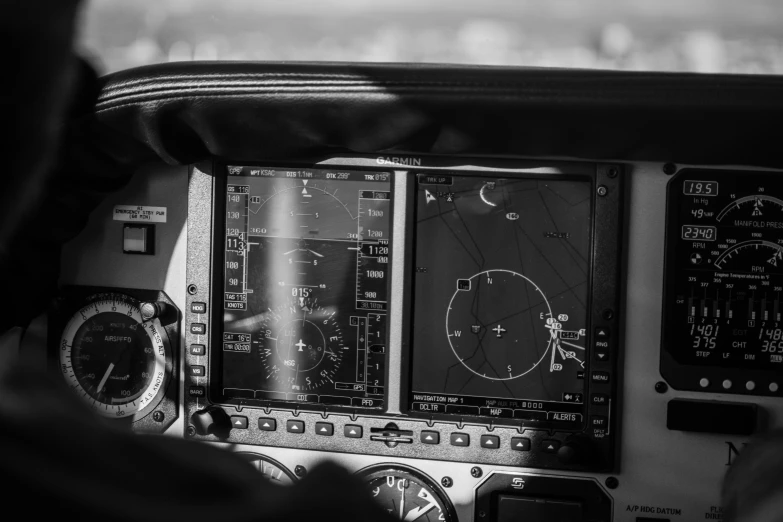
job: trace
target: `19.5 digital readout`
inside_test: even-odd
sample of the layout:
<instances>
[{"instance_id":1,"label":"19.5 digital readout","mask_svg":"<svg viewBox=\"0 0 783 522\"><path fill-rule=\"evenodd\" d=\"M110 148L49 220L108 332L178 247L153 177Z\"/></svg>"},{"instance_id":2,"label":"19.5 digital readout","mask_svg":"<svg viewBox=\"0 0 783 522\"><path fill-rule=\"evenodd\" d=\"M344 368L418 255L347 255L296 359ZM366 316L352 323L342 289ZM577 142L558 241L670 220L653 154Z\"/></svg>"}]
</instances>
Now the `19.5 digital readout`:
<instances>
[{"instance_id":1,"label":"19.5 digital readout","mask_svg":"<svg viewBox=\"0 0 783 522\"><path fill-rule=\"evenodd\" d=\"M716 227L712 226L694 225L683 225L682 228L681 238L684 240L699 241L715 241L716 237Z\"/></svg>"},{"instance_id":2,"label":"19.5 digital readout","mask_svg":"<svg viewBox=\"0 0 783 522\"><path fill-rule=\"evenodd\" d=\"M718 182L714 181L686 180L683 185L683 192L685 195L708 196L718 196Z\"/></svg>"}]
</instances>

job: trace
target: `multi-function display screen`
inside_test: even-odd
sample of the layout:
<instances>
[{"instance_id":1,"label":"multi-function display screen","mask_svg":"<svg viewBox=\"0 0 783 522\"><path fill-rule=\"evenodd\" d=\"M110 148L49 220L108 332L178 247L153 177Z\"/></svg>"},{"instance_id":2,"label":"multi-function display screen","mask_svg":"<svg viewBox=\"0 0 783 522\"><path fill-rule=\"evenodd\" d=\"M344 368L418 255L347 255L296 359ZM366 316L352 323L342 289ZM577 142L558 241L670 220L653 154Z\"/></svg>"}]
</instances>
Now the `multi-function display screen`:
<instances>
[{"instance_id":1,"label":"multi-function display screen","mask_svg":"<svg viewBox=\"0 0 783 522\"><path fill-rule=\"evenodd\" d=\"M584 178L565 179L537 178L516 179L457 175L421 175L417 178L412 375L409 399L412 412L546 421L565 426L580 426L585 407L585 376L587 356L587 314L589 294L591 229L591 180Z\"/></svg>"},{"instance_id":2,"label":"multi-function display screen","mask_svg":"<svg viewBox=\"0 0 783 522\"><path fill-rule=\"evenodd\" d=\"M386 356L389 265L391 242L391 173L336 169L241 167L228 167L226 198L222 347L222 395L227 398L378 408L383 405Z\"/></svg>"},{"instance_id":3,"label":"multi-function display screen","mask_svg":"<svg viewBox=\"0 0 783 522\"><path fill-rule=\"evenodd\" d=\"M776 174L700 171L684 171L669 182L666 290L664 305L664 348L679 365L694 367L690 383L699 382L704 375L697 368L712 367L783 372L783 307L780 302L783 291L783 185ZM717 385L722 392L735 386L730 379L724 384L703 379L697 389ZM757 383L749 381L746 390L752 392ZM776 382L771 391L778 391Z\"/></svg>"}]
</instances>

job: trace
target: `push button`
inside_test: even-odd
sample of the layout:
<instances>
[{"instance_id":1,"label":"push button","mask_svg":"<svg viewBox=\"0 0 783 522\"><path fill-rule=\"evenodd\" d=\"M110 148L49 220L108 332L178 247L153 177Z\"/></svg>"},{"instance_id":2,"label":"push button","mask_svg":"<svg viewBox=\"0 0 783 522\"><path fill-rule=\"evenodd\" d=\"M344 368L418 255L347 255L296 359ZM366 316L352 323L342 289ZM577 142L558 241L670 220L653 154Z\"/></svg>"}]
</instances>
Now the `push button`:
<instances>
[{"instance_id":1,"label":"push button","mask_svg":"<svg viewBox=\"0 0 783 522\"><path fill-rule=\"evenodd\" d=\"M201 377L205 376L205 366L195 365L190 367L191 371L191 375L197 377Z\"/></svg>"},{"instance_id":2,"label":"push button","mask_svg":"<svg viewBox=\"0 0 783 522\"><path fill-rule=\"evenodd\" d=\"M276 431L276 420L272 418L258 418L258 426L260 430L265 431Z\"/></svg>"},{"instance_id":3,"label":"push button","mask_svg":"<svg viewBox=\"0 0 783 522\"><path fill-rule=\"evenodd\" d=\"M513 437L511 440L511 449L517 451L529 451L531 446L531 441L529 438L517 437Z\"/></svg>"},{"instance_id":4,"label":"push button","mask_svg":"<svg viewBox=\"0 0 783 522\"><path fill-rule=\"evenodd\" d=\"M420 435L420 441L425 444L430 444L435 445L439 444L439 436L440 438L439 432L435 431L422 431Z\"/></svg>"},{"instance_id":5,"label":"push button","mask_svg":"<svg viewBox=\"0 0 783 522\"><path fill-rule=\"evenodd\" d=\"M597 340L600 339L609 339L610 337L610 329L606 327L597 327L595 330L595 337Z\"/></svg>"},{"instance_id":6,"label":"push button","mask_svg":"<svg viewBox=\"0 0 783 522\"><path fill-rule=\"evenodd\" d=\"M155 226L151 224L134 224L124 224L123 231L123 252L127 254L135 254L154 255L155 251Z\"/></svg>"},{"instance_id":7,"label":"push button","mask_svg":"<svg viewBox=\"0 0 783 522\"><path fill-rule=\"evenodd\" d=\"M592 371L591 378L592 382L601 383L606 383L610 382L610 373L603 371Z\"/></svg>"},{"instance_id":8,"label":"push button","mask_svg":"<svg viewBox=\"0 0 783 522\"><path fill-rule=\"evenodd\" d=\"M332 423L322 422L317 422L315 426L315 433L319 435L326 436L333 436L334 432L334 426Z\"/></svg>"},{"instance_id":9,"label":"push button","mask_svg":"<svg viewBox=\"0 0 783 522\"><path fill-rule=\"evenodd\" d=\"M544 440L541 444L541 450L546 453L557 453L560 446L560 442L556 440Z\"/></svg>"},{"instance_id":10,"label":"push button","mask_svg":"<svg viewBox=\"0 0 783 522\"><path fill-rule=\"evenodd\" d=\"M248 429L248 418L243 416L232 416L230 417L232 428L237 429Z\"/></svg>"},{"instance_id":11,"label":"push button","mask_svg":"<svg viewBox=\"0 0 783 522\"><path fill-rule=\"evenodd\" d=\"M205 397L205 388L200 386L196 386L194 387L190 387L188 391L189 396L191 397L198 398Z\"/></svg>"},{"instance_id":12,"label":"push button","mask_svg":"<svg viewBox=\"0 0 783 522\"><path fill-rule=\"evenodd\" d=\"M469 435L464 433L452 433L450 436L450 442L452 446L456 446L465 447L469 446L470 442Z\"/></svg>"},{"instance_id":13,"label":"push button","mask_svg":"<svg viewBox=\"0 0 783 522\"><path fill-rule=\"evenodd\" d=\"M304 433L305 425L304 421L296 420L288 420L286 424L286 428L287 432L292 433Z\"/></svg>"},{"instance_id":14,"label":"push button","mask_svg":"<svg viewBox=\"0 0 783 522\"><path fill-rule=\"evenodd\" d=\"M344 436L348 438L362 438L363 434L363 430L362 426L356 425L344 425Z\"/></svg>"},{"instance_id":15,"label":"push button","mask_svg":"<svg viewBox=\"0 0 783 522\"><path fill-rule=\"evenodd\" d=\"M609 398L607 394L601 394L597 393L591 395L591 404L601 406L608 405Z\"/></svg>"},{"instance_id":16,"label":"push button","mask_svg":"<svg viewBox=\"0 0 783 522\"><path fill-rule=\"evenodd\" d=\"M602 429L606 429L608 426L608 418L604 416L595 415L590 417L590 426L594 428Z\"/></svg>"},{"instance_id":17,"label":"push button","mask_svg":"<svg viewBox=\"0 0 783 522\"><path fill-rule=\"evenodd\" d=\"M597 362L605 362L609 361L610 357L610 349L608 341L599 341L601 340L595 342L594 357Z\"/></svg>"},{"instance_id":18,"label":"push button","mask_svg":"<svg viewBox=\"0 0 783 522\"><path fill-rule=\"evenodd\" d=\"M206 303L200 302L192 302L191 305L191 312L197 314L202 314L206 313Z\"/></svg>"},{"instance_id":19,"label":"push button","mask_svg":"<svg viewBox=\"0 0 783 522\"><path fill-rule=\"evenodd\" d=\"M482 435L480 438L480 445L482 448L493 449L498 449L500 445L499 437L495 435Z\"/></svg>"},{"instance_id":20,"label":"push button","mask_svg":"<svg viewBox=\"0 0 783 522\"><path fill-rule=\"evenodd\" d=\"M190 348L190 352L192 355L201 356L205 354L205 345L201 344L192 344Z\"/></svg>"},{"instance_id":21,"label":"push button","mask_svg":"<svg viewBox=\"0 0 783 522\"><path fill-rule=\"evenodd\" d=\"M190 326L190 331L192 334L199 335L205 335L206 331L206 325L202 323L192 323Z\"/></svg>"}]
</instances>

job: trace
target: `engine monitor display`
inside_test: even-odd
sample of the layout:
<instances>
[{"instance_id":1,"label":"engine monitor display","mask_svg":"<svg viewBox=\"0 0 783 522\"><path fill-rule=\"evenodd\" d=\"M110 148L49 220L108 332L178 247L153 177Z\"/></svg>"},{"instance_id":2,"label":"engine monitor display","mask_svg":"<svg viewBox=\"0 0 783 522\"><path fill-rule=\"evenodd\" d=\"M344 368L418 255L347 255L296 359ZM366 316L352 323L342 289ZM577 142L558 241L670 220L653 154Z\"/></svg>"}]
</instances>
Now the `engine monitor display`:
<instances>
[{"instance_id":1,"label":"engine monitor display","mask_svg":"<svg viewBox=\"0 0 783 522\"><path fill-rule=\"evenodd\" d=\"M351 407L379 408L383 405L387 343L388 284L391 241L391 173L311 168L278 168L230 166L227 173L224 266L221 392L225 399L298 402Z\"/></svg>"},{"instance_id":2,"label":"engine monitor display","mask_svg":"<svg viewBox=\"0 0 783 522\"><path fill-rule=\"evenodd\" d=\"M552 422L564 427L579 427L583 420L586 369L591 230L591 181L587 178L497 178L457 175L436 177L422 174L417 178L417 197L412 374L412 386L409 397L410 410L417 413L488 417Z\"/></svg>"},{"instance_id":3,"label":"engine monitor display","mask_svg":"<svg viewBox=\"0 0 783 522\"><path fill-rule=\"evenodd\" d=\"M670 181L668 188L668 222L662 363L663 375L677 388L710 391L752 393L777 392L778 386L774 375L783 375L783 238L783 186L777 174L684 170ZM722 369L715 373L710 368Z\"/></svg>"}]
</instances>

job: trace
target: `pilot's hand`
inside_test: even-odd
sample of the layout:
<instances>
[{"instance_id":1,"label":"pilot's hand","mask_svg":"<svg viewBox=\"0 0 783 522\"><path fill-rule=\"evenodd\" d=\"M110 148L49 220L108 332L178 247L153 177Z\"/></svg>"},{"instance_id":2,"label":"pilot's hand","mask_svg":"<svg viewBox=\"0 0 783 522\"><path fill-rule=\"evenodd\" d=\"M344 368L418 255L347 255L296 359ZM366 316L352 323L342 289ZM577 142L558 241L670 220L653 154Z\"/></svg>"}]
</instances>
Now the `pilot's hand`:
<instances>
[{"instance_id":1,"label":"pilot's hand","mask_svg":"<svg viewBox=\"0 0 783 522\"><path fill-rule=\"evenodd\" d=\"M725 477L722 502L724 513L724 520L728 522L780 522L783 518L783 430L776 430L756 439L743 449Z\"/></svg>"}]
</instances>

